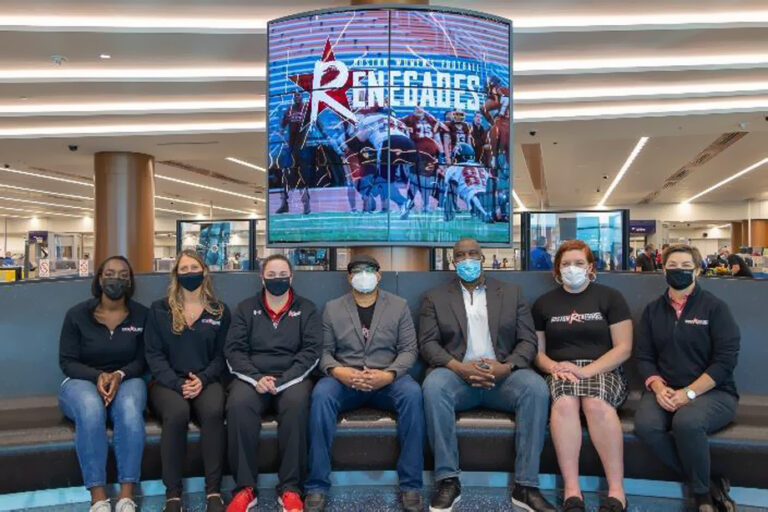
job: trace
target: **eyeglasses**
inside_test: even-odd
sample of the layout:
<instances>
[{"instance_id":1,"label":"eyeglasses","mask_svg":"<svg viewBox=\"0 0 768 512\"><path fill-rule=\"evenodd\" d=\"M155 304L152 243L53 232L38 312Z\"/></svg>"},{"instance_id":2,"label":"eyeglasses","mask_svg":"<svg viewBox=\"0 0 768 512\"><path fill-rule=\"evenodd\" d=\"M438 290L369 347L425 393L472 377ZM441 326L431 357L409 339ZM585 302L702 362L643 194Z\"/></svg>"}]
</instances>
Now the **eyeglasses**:
<instances>
[{"instance_id":1,"label":"eyeglasses","mask_svg":"<svg viewBox=\"0 0 768 512\"><path fill-rule=\"evenodd\" d=\"M353 267L352 267L350 271L351 274L357 274L365 272L376 273L378 270L375 266L371 265L357 265Z\"/></svg>"}]
</instances>

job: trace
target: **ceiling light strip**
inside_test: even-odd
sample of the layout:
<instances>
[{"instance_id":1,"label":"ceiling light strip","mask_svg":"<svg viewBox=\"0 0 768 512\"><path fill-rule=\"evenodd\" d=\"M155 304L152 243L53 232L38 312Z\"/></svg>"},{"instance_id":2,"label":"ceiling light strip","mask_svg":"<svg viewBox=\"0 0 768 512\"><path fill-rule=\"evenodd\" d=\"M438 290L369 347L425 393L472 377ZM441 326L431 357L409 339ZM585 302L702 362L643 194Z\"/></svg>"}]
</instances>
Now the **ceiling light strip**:
<instances>
[{"instance_id":1,"label":"ceiling light strip","mask_svg":"<svg viewBox=\"0 0 768 512\"><path fill-rule=\"evenodd\" d=\"M512 190L512 195L515 202L517 206L519 211L525 211L527 210L515 190Z\"/></svg>"},{"instance_id":2,"label":"ceiling light strip","mask_svg":"<svg viewBox=\"0 0 768 512\"><path fill-rule=\"evenodd\" d=\"M75 209L83 211L92 212L94 209L90 208L52 203L41 201L37 201L25 199L16 198L4 196L0 196L0 200L18 202L27 204L31 204L64 208L71 209Z\"/></svg>"},{"instance_id":3,"label":"ceiling light strip","mask_svg":"<svg viewBox=\"0 0 768 512\"><path fill-rule=\"evenodd\" d=\"M81 218L84 216L80 215L71 214L56 212L49 212L31 211L27 209L21 208L17 208L2 206L0 206L0 210L7 210L12 211L23 212L34 215L39 216L47 216L51 215L68 217Z\"/></svg>"},{"instance_id":4,"label":"ceiling light strip","mask_svg":"<svg viewBox=\"0 0 768 512\"><path fill-rule=\"evenodd\" d=\"M646 144L650 137L641 137L615 177L599 204L597 206L600 208L604 207L606 202L618 184L622 179L638 155Z\"/></svg>"},{"instance_id":5,"label":"ceiling light strip","mask_svg":"<svg viewBox=\"0 0 768 512\"><path fill-rule=\"evenodd\" d=\"M147 135L174 133L251 132L264 131L265 127L265 121L231 121L227 122L170 123L129 124L107 125L67 125L37 126L22 128L0 128L0 138L26 138L49 137L90 136Z\"/></svg>"},{"instance_id":6,"label":"ceiling light strip","mask_svg":"<svg viewBox=\"0 0 768 512\"><path fill-rule=\"evenodd\" d=\"M217 67L175 67L153 68L74 68L68 67L25 69L8 69L0 70L0 82L13 83L46 82L109 82L113 81L126 82L158 81L165 82L204 81L263 81L266 77L266 72L264 66L219 66Z\"/></svg>"},{"instance_id":7,"label":"ceiling light strip","mask_svg":"<svg viewBox=\"0 0 768 512\"><path fill-rule=\"evenodd\" d=\"M0 105L0 116L62 115L77 115L134 113L138 112L145 113L209 112L232 111L257 111L264 110L266 103L264 99L242 99L240 100L182 101L125 102L97 103L47 104L30 104L16 105L6 104Z\"/></svg>"},{"instance_id":8,"label":"ceiling light strip","mask_svg":"<svg viewBox=\"0 0 768 512\"><path fill-rule=\"evenodd\" d=\"M265 202L265 200L255 196L243 194L224 189L213 187L171 177L170 176L155 174L155 178L190 186L202 189L216 192L230 195L256 201Z\"/></svg>"},{"instance_id":9,"label":"ceiling light strip","mask_svg":"<svg viewBox=\"0 0 768 512\"><path fill-rule=\"evenodd\" d=\"M94 198L74 194L70 194L52 191L43 190L30 188L11 185L5 184L0 184L0 188L6 188L14 190L44 194L70 198L81 200L86 200L90 201Z\"/></svg>"},{"instance_id":10,"label":"ceiling light strip","mask_svg":"<svg viewBox=\"0 0 768 512\"><path fill-rule=\"evenodd\" d=\"M158 199L171 202L175 202L208 208L212 208L218 210L244 214L250 215L256 213L250 211L235 209L214 205L186 200L177 198L164 196L160 196L156 195L154 199Z\"/></svg>"},{"instance_id":11,"label":"ceiling light strip","mask_svg":"<svg viewBox=\"0 0 768 512\"><path fill-rule=\"evenodd\" d=\"M238 164L244 166L257 170L264 172L266 172L265 168L255 164L242 160L238 159L234 157L226 157L225 159L227 160Z\"/></svg>"},{"instance_id":12,"label":"ceiling light strip","mask_svg":"<svg viewBox=\"0 0 768 512\"><path fill-rule=\"evenodd\" d=\"M83 186L94 187L94 183L90 182L76 180L49 175L20 170L11 168L0 168L0 171L5 172L46 179L67 183Z\"/></svg>"},{"instance_id":13,"label":"ceiling light strip","mask_svg":"<svg viewBox=\"0 0 768 512\"><path fill-rule=\"evenodd\" d=\"M768 163L768 156L744 169L697 194L683 201L683 204L687 204L699 198L748 173Z\"/></svg>"},{"instance_id":14,"label":"ceiling light strip","mask_svg":"<svg viewBox=\"0 0 768 512\"><path fill-rule=\"evenodd\" d=\"M154 210L157 211L171 213L176 213L184 215L195 216L200 216L200 214L192 212L189 212L172 209L161 208L155 207Z\"/></svg>"}]
</instances>

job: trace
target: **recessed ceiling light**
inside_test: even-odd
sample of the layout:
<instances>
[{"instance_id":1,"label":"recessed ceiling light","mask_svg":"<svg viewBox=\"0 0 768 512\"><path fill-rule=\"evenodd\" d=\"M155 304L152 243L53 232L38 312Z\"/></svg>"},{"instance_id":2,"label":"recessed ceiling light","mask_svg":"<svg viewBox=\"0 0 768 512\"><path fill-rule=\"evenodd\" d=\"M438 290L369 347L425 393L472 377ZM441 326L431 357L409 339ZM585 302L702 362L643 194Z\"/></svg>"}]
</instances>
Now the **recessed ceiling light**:
<instances>
[{"instance_id":1,"label":"recessed ceiling light","mask_svg":"<svg viewBox=\"0 0 768 512\"><path fill-rule=\"evenodd\" d=\"M687 204L720 187L752 171L768 163L768 156L746 168L723 180L701 192L682 202L683 204Z\"/></svg>"},{"instance_id":2,"label":"recessed ceiling light","mask_svg":"<svg viewBox=\"0 0 768 512\"><path fill-rule=\"evenodd\" d=\"M227 157L224 159L250 168L264 172L266 172L265 168L255 164L242 160L232 157Z\"/></svg>"},{"instance_id":3,"label":"recessed ceiling light","mask_svg":"<svg viewBox=\"0 0 768 512\"><path fill-rule=\"evenodd\" d=\"M600 202L597 206L599 208L603 208L607 200L615 188L621 180L634 161L649 139L649 137L641 137L617 174Z\"/></svg>"},{"instance_id":4,"label":"recessed ceiling light","mask_svg":"<svg viewBox=\"0 0 768 512\"><path fill-rule=\"evenodd\" d=\"M99 56L100 59L107 60L112 58L113 57L109 54L103 53L102 52Z\"/></svg>"}]
</instances>

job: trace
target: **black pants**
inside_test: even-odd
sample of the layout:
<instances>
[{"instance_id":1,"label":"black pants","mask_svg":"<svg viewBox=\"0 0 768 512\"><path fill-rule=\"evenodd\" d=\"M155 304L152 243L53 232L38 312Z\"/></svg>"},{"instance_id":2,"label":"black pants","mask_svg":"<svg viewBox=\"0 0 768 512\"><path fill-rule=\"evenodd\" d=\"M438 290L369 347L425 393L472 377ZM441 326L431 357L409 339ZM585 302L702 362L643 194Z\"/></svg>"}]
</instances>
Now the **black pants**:
<instances>
[{"instance_id":1,"label":"black pants","mask_svg":"<svg viewBox=\"0 0 768 512\"><path fill-rule=\"evenodd\" d=\"M191 400L186 400L176 391L155 383L151 388L149 396L153 412L162 422L161 446L162 476L167 498L180 497L182 493L182 478L186 454L188 425L192 414L200 427L200 441L205 474L205 485L207 494L220 492L223 469L226 438L224 428L224 390L221 384L217 382L207 385L197 397Z\"/></svg>"},{"instance_id":2,"label":"black pants","mask_svg":"<svg viewBox=\"0 0 768 512\"><path fill-rule=\"evenodd\" d=\"M277 395L259 394L254 387L240 380L234 380L230 386L227 407L227 422L230 468L233 473L237 489L248 487L256 489L259 458L259 440L262 417L268 410L273 409L277 415L280 464L278 473L279 479L278 492L291 491L300 493L306 475L307 459L307 429L310 400L313 385L310 380L305 380L286 389Z\"/></svg>"},{"instance_id":3,"label":"black pants","mask_svg":"<svg viewBox=\"0 0 768 512\"><path fill-rule=\"evenodd\" d=\"M649 446L656 456L688 482L696 494L704 494L709 492L710 471L710 456L708 435L726 426L734 419L738 404L737 398L729 393L717 390L711 390L671 414L659 406L653 392L645 392L635 416L635 431L639 438Z\"/></svg>"}]
</instances>

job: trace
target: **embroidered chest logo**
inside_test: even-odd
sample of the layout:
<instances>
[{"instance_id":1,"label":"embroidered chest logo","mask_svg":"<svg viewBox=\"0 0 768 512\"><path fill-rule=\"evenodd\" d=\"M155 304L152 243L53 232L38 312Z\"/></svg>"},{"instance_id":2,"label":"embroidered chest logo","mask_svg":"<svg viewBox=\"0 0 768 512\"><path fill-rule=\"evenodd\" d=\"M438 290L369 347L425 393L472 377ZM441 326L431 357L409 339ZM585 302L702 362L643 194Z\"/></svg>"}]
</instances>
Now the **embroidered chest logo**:
<instances>
[{"instance_id":1,"label":"embroidered chest logo","mask_svg":"<svg viewBox=\"0 0 768 512\"><path fill-rule=\"evenodd\" d=\"M205 318L200 320L200 323L215 326L220 326L222 321L209 318Z\"/></svg>"},{"instance_id":2,"label":"embroidered chest logo","mask_svg":"<svg viewBox=\"0 0 768 512\"><path fill-rule=\"evenodd\" d=\"M143 331L143 327L131 326L121 327L121 332L142 333Z\"/></svg>"},{"instance_id":3,"label":"embroidered chest logo","mask_svg":"<svg viewBox=\"0 0 768 512\"><path fill-rule=\"evenodd\" d=\"M601 312L587 313L581 314L574 311L568 315L556 316L551 318L549 323L568 323L566 324L581 323L595 321L602 321L604 318Z\"/></svg>"},{"instance_id":4,"label":"embroidered chest logo","mask_svg":"<svg viewBox=\"0 0 768 512\"><path fill-rule=\"evenodd\" d=\"M254 310L253 312L254 316L258 316L262 315L262 310Z\"/></svg>"},{"instance_id":5,"label":"embroidered chest logo","mask_svg":"<svg viewBox=\"0 0 768 512\"><path fill-rule=\"evenodd\" d=\"M292 318L301 316L301 311L289 311L288 314L288 316Z\"/></svg>"},{"instance_id":6,"label":"embroidered chest logo","mask_svg":"<svg viewBox=\"0 0 768 512\"><path fill-rule=\"evenodd\" d=\"M694 318L692 319L688 319L684 320L684 323L688 325L704 326L708 326L709 325L709 321L707 320Z\"/></svg>"}]
</instances>

